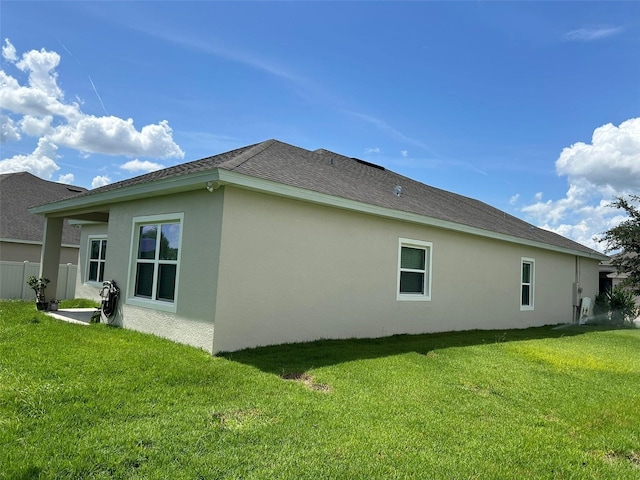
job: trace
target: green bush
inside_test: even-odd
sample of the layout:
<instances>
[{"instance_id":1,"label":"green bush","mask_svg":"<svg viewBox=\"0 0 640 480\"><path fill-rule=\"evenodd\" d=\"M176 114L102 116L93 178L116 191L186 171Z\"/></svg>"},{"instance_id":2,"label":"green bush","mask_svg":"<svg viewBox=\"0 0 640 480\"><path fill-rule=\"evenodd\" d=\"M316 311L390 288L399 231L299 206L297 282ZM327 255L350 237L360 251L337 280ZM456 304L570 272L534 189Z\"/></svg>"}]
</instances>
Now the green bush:
<instances>
[{"instance_id":1,"label":"green bush","mask_svg":"<svg viewBox=\"0 0 640 480\"><path fill-rule=\"evenodd\" d=\"M593 313L593 317L596 319L604 318L606 315L607 319L610 310L608 297L607 295L607 291L597 293L594 300Z\"/></svg>"},{"instance_id":2,"label":"green bush","mask_svg":"<svg viewBox=\"0 0 640 480\"><path fill-rule=\"evenodd\" d=\"M611 310L612 323L616 325L624 325L625 323L629 323L633 325L633 322L638 315L638 310L634 301L634 297L632 292L621 287L615 287L610 294L609 299Z\"/></svg>"},{"instance_id":3,"label":"green bush","mask_svg":"<svg viewBox=\"0 0 640 480\"><path fill-rule=\"evenodd\" d=\"M634 296L632 292L620 286L618 286L600 293L595 297L593 310L594 318L592 323L620 326L635 326L634 321L640 312L634 301Z\"/></svg>"}]
</instances>

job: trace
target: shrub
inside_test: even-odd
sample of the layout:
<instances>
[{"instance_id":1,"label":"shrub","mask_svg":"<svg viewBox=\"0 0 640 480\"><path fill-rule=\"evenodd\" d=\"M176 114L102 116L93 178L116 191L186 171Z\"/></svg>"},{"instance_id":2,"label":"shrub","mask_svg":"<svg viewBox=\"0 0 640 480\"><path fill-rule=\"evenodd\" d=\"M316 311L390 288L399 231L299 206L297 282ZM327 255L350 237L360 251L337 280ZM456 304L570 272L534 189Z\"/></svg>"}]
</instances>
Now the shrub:
<instances>
[{"instance_id":1,"label":"shrub","mask_svg":"<svg viewBox=\"0 0 640 480\"><path fill-rule=\"evenodd\" d=\"M618 286L600 293L595 297L593 310L594 318L592 323L622 326L626 325L631 326L635 326L634 321L640 312L634 301L634 296L632 292L620 286Z\"/></svg>"},{"instance_id":2,"label":"shrub","mask_svg":"<svg viewBox=\"0 0 640 480\"><path fill-rule=\"evenodd\" d=\"M593 311L592 309L594 319L601 319L608 316L610 308L607 293L607 291L597 293L594 302Z\"/></svg>"},{"instance_id":3,"label":"shrub","mask_svg":"<svg viewBox=\"0 0 640 480\"><path fill-rule=\"evenodd\" d=\"M611 311L612 323L616 325L622 325L626 323L634 324L632 323L638 315L638 310L634 301L634 297L632 292L621 287L617 287L610 291L609 300Z\"/></svg>"}]
</instances>

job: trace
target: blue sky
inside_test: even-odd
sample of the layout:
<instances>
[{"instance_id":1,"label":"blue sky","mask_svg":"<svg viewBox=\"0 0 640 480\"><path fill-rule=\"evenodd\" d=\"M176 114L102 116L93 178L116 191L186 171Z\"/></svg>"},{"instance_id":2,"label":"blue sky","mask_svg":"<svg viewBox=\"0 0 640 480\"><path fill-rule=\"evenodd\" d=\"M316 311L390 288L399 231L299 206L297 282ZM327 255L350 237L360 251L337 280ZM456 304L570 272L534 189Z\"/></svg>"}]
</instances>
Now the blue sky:
<instances>
[{"instance_id":1,"label":"blue sky","mask_svg":"<svg viewBox=\"0 0 640 480\"><path fill-rule=\"evenodd\" d=\"M89 188L273 138L308 149L323 148L370 161L433 186L476 198L531 222L601 250L592 238L621 220L620 213L606 206L614 196L640 192L640 2L59 2L3 1L0 7L2 46L0 173L27 170L44 178Z\"/></svg>"}]
</instances>

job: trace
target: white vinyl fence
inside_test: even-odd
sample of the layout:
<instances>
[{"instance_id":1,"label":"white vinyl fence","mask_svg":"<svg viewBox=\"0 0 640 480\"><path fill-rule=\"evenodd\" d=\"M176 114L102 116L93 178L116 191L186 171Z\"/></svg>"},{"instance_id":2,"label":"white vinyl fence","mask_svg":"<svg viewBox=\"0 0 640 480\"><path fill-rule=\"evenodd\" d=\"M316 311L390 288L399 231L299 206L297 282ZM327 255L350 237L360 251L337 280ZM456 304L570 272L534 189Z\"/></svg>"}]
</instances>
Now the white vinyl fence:
<instances>
[{"instance_id":1,"label":"white vinyl fence","mask_svg":"<svg viewBox=\"0 0 640 480\"><path fill-rule=\"evenodd\" d=\"M22 262L16 262L2 261L0 264L0 299L12 299L35 300L35 293L26 283L29 276L33 275L38 276L39 272L40 264L26 261ZM77 270L77 266L70 263L65 265L60 265L58 277L57 290L55 297L60 300L67 299L73 299L75 295L75 289ZM50 292L47 292L47 298L50 298Z\"/></svg>"}]
</instances>

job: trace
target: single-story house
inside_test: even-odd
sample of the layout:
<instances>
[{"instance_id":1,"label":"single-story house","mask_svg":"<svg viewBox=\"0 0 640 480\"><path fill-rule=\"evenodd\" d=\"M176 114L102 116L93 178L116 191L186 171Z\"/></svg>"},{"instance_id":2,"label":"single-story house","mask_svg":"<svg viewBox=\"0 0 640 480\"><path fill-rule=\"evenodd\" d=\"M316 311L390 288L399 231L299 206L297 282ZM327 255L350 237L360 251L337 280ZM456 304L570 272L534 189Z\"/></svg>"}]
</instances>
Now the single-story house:
<instances>
[{"instance_id":1,"label":"single-story house","mask_svg":"<svg viewBox=\"0 0 640 480\"><path fill-rule=\"evenodd\" d=\"M41 261L41 251L45 220L43 216L29 213L28 209L32 206L64 199L86 191L84 188L66 184L44 180L28 172L0 174L0 261L21 262L27 261L37 263ZM75 227L64 221L60 257L60 263L77 265L80 240L80 229Z\"/></svg>"},{"instance_id":2,"label":"single-story house","mask_svg":"<svg viewBox=\"0 0 640 480\"><path fill-rule=\"evenodd\" d=\"M30 210L46 217L44 274L57 267L62 219L92 222L83 224L77 296L95 296L102 280L114 279L122 290L114 322L124 327L155 334L216 353L256 346L328 338L374 337L456 330L516 328L573 322L581 296L594 298L598 290L598 263L608 257L571 240L532 225L477 200L432 187L397 174L377 165L322 149L309 151L273 139L232 151L125 180ZM100 250L108 238L108 252Z\"/></svg>"}]
</instances>

